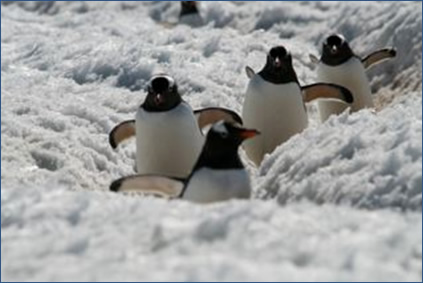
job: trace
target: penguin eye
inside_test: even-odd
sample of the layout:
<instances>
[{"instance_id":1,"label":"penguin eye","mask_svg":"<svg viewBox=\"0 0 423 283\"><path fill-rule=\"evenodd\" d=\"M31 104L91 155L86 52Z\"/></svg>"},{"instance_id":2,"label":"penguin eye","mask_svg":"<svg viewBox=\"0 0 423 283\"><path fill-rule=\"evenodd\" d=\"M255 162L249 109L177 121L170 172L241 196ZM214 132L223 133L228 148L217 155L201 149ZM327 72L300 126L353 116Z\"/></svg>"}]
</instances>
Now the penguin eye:
<instances>
[{"instance_id":1,"label":"penguin eye","mask_svg":"<svg viewBox=\"0 0 423 283\"><path fill-rule=\"evenodd\" d=\"M221 132L220 131L220 136L225 139L228 137L228 133L225 131Z\"/></svg>"}]
</instances>

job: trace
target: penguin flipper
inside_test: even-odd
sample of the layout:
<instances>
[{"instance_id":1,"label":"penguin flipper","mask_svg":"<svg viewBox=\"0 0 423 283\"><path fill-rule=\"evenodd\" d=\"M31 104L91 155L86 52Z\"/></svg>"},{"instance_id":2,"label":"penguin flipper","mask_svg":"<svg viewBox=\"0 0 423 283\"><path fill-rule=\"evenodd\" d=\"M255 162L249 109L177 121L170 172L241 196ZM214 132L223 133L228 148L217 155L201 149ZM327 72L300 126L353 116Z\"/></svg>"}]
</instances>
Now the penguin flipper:
<instances>
[{"instance_id":1,"label":"penguin flipper","mask_svg":"<svg viewBox=\"0 0 423 283\"><path fill-rule=\"evenodd\" d=\"M243 123L242 118L235 112L231 110L223 108L217 107L211 107L207 108L201 109L193 111L198 123L200 129L201 129L208 125L213 124L221 120L232 123L242 125Z\"/></svg>"},{"instance_id":2,"label":"penguin flipper","mask_svg":"<svg viewBox=\"0 0 423 283\"><path fill-rule=\"evenodd\" d=\"M127 120L115 126L109 134L109 143L113 149L117 149L115 148L123 141L135 135L135 120Z\"/></svg>"},{"instance_id":3,"label":"penguin flipper","mask_svg":"<svg viewBox=\"0 0 423 283\"><path fill-rule=\"evenodd\" d=\"M183 190L184 186L184 180L182 179L161 176L153 175L133 175L118 179L112 182L109 189L114 192L126 192L141 193L155 195L160 196L166 198L176 198L180 196Z\"/></svg>"},{"instance_id":4,"label":"penguin flipper","mask_svg":"<svg viewBox=\"0 0 423 283\"><path fill-rule=\"evenodd\" d=\"M251 67L247 66L246 65L245 70L246 74L249 79L253 79L252 78L255 74L255 72Z\"/></svg>"},{"instance_id":5,"label":"penguin flipper","mask_svg":"<svg viewBox=\"0 0 423 283\"><path fill-rule=\"evenodd\" d=\"M386 48L384 49L378 50L370 54L361 60L365 68L366 69L370 68L370 67L383 61L388 59L393 58L396 56L396 50L392 48Z\"/></svg>"},{"instance_id":6,"label":"penguin flipper","mask_svg":"<svg viewBox=\"0 0 423 283\"><path fill-rule=\"evenodd\" d=\"M335 84L327 83L318 83L302 87L302 90L304 102L310 102L316 99L321 98L341 100L341 101L349 104L353 103L354 99L351 92L346 88Z\"/></svg>"}]
</instances>

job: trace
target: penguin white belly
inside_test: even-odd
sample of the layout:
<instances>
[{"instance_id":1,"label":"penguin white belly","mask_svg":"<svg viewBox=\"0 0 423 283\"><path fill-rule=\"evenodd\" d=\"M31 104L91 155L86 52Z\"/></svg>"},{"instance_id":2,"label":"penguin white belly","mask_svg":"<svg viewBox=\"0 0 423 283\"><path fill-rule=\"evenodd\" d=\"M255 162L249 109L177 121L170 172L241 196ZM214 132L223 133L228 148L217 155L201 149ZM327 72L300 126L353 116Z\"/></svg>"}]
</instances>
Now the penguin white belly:
<instances>
[{"instance_id":1,"label":"penguin white belly","mask_svg":"<svg viewBox=\"0 0 423 283\"><path fill-rule=\"evenodd\" d=\"M331 83L340 85L350 90L354 98L353 104L349 105L334 101L318 101L318 105L321 119L322 122L329 118L330 115L335 114L339 114L349 107L351 107L352 112L358 111L364 108L371 108L374 106L368 79L366 75L364 66L358 58L354 57L339 66L329 66L320 62L318 65L317 70L318 82Z\"/></svg>"},{"instance_id":2,"label":"penguin white belly","mask_svg":"<svg viewBox=\"0 0 423 283\"><path fill-rule=\"evenodd\" d=\"M183 199L201 203L205 203L228 200L234 198L249 198L251 191L250 180L247 171L244 169L220 169L202 168L194 173L188 184L184 194Z\"/></svg>"},{"instance_id":3,"label":"penguin white belly","mask_svg":"<svg viewBox=\"0 0 423 283\"><path fill-rule=\"evenodd\" d=\"M256 165L260 164L265 154L270 153L278 146L287 141L290 137L303 131L308 126L308 119L299 85L295 82L284 84L273 84L265 81L259 75L255 75L251 80L249 84L244 102L242 115L245 127L259 130L261 134L254 138L246 141L243 146L248 156Z\"/></svg>"},{"instance_id":4,"label":"penguin white belly","mask_svg":"<svg viewBox=\"0 0 423 283\"><path fill-rule=\"evenodd\" d=\"M182 103L171 111L161 112L146 112L143 108L139 108L136 116L137 170L139 174L154 174L178 177L185 177L189 175L201 151L203 145L204 139L200 131L192 110L190 106L186 103Z\"/></svg>"}]
</instances>

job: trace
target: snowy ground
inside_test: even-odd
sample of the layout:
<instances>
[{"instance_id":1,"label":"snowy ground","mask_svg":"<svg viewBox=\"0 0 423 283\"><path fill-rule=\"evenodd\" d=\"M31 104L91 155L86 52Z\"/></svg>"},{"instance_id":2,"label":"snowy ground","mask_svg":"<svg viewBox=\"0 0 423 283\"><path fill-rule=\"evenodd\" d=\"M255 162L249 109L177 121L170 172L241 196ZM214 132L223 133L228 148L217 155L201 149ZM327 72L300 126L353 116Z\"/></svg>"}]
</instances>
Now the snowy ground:
<instances>
[{"instance_id":1,"label":"snowy ground","mask_svg":"<svg viewBox=\"0 0 423 283\"><path fill-rule=\"evenodd\" d=\"M166 28L158 22L176 21L179 2L62 2L58 3L25 3L1 6L1 162L1 281L87 281L146 280L211 281L215 280L336 281L422 281L422 276L422 52L422 2L284 2L203 2L200 7L208 26L195 29L185 26ZM129 142L114 152L107 143L107 134L116 123L132 117L145 95L143 88L146 81L156 71L166 71L175 77L186 100L195 108L220 105L240 112L247 81L244 68L247 64L257 70L263 65L266 51L274 45L284 44L291 50L299 79L303 84L314 83L315 75L307 53L319 54L323 37L333 31L344 33L357 53L364 55L377 48L394 45L398 51L397 59L369 70L378 112L363 111L353 115L334 118L322 125L317 121L315 105L310 105L311 127L269 155L258 170L247 164L254 183L254 200L234 201L204 206L184 202L126 196L109 193L107 189L111 179L134 173L134 142Z\"/></svg>"}]
</instances>

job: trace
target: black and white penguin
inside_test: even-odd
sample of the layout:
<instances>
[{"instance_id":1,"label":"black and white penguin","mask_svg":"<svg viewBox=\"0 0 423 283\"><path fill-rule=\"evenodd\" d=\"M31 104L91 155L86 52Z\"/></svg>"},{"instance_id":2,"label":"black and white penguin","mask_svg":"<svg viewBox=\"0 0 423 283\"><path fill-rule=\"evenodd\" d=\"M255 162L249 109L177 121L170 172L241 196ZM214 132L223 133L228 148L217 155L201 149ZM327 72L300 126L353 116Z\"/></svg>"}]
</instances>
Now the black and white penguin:
<instances>
[{"instance_id":1,"label":"black and white penguin","mask_svg":"<svg viewBox=\"0 0 423 283\"><path fill-rule=\"evenodd\" d=\"M188 25L194 27L198 27L204 25L204 21L199 12L197 2L195 1L181 1L181 10L179 16L179 23Z\"/></svg>"},{"instance_id":2,"label":"black and white penguin","mask_svg":"<svg viewBox=\"0 0 423 283\"><path fill-rule=\"evenodd\" d=\"M205 143L195 165L191 174L185 179L153 175L136 175L122 178L115 181L110 185L110 190L117 192L136 192L156 194L171 198L180 198L194 202L205 203L228 200L234 198L249 198L251 190L249 175L240 159L238 152L239 147L244 140L252 138L259 134L256 130L245 129L231 123L222 121L213 125L207 134ZM175 162L170 159L169 162Z\"/></svg>"},{"instance_id":3,"label":"black and white penguin","mask_svg":"<svg viewBox=\"0 0 423 283\"><path fill-rule=\"evenodd\" d=\"M109 134L109 144L115 149L122 141L134 135L136 136L136 156L137 172L141 174L162 174L177 177L185 177L190 173L203 145L204 137L200 129L222 119L230 122L243 124L241 119L234 111L216 107L193 111L189 104L182 99L178 91L176 83L172 77L165 75L152 76L148 84L146 98L137 111L135 120L124 121L115 127Z\"/></svg>"},{"instance_id":4,"label":"black and white penguin","mask_svg":"<svg viewBox=\"0 0 423 283\"><path fill-rule=\"evenodd\" d=\"M363 58L361 58L354 54L348 43L342 35L335 34L328 37L323 43L322 54L321 58L317 65L317 74L318 80L322 82L339 84L349 89L352 93L354 97L354 101L351 105L347 105L334 101L319 101L318 104L321 120L324 121L334 114L340 114L349 107L351 112L355 112L365 108L373 108L374 106L369 81L367 76L365 70L378 63L396 56L396 50L389 48L378 50ZM318 59L311 57L314 62Z\"/></svg>"},{"instance_id":5,"label":"black and white penguin","mask_svg":"<svg viewBox=\"0 0 423 283\"><path fill-rule=\"evenodd\" d=\"M304 103L319 98L323 98L336 99L345 103L352 103L352 95L347 89L337 85L322 83L301 87L292 64L292 56L282 45L271 49L267 56L267 61L263 69L256 74L250 67L246 68L247 75L250 79L246 93L242 111L242 117L245 127L254 128L260 131L261 135L254 139L247 141L243 146L248 156L256 165L260 164L265 154L273 151L276 147L285 142L292 136L301 132L308 126L308 117Z\"/></svg>"}]
</instances>

